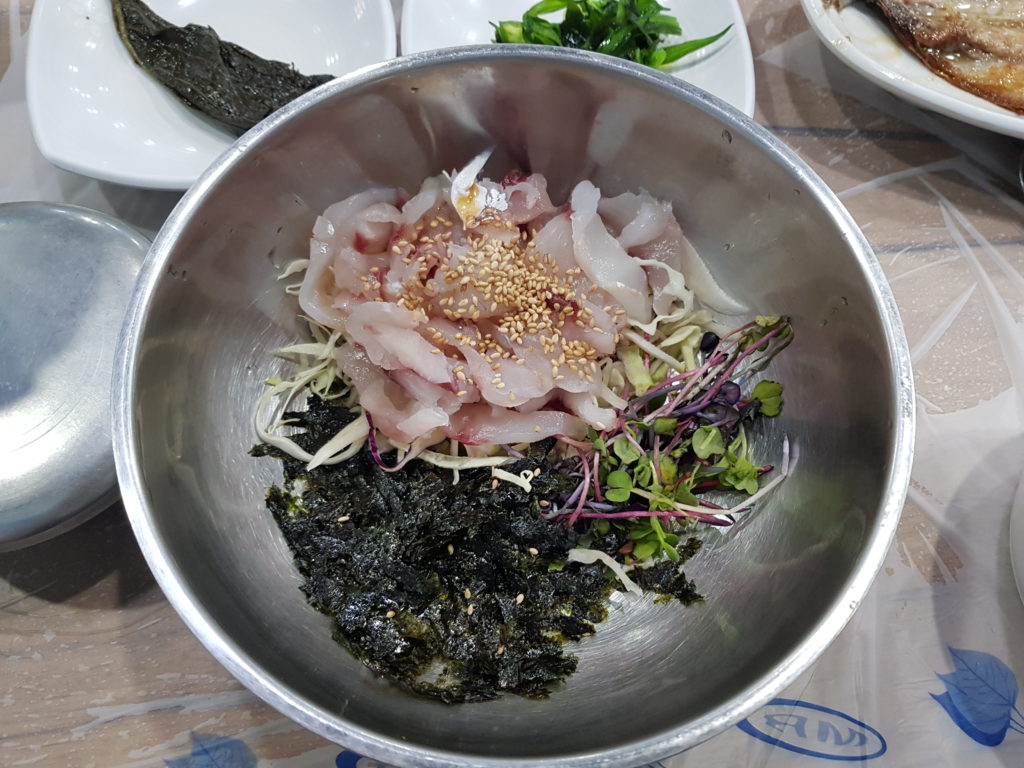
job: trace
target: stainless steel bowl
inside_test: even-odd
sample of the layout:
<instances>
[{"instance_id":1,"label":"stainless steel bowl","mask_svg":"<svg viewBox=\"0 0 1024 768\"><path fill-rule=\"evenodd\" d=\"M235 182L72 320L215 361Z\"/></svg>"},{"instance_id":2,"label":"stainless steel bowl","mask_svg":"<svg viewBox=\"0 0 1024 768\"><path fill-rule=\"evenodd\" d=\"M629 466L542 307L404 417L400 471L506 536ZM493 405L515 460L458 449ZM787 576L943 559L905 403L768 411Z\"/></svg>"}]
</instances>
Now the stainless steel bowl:
<instances>
[{"instance_id":1,"label":"stainless steel bowl","mask_svg":"<svg viewBox=\"0 0 1024 768\"><path fill-rule=\"evenodd\" d=\"M169 600L213 655L259 696L313 732L399 766L634 766L684 750L741 719L796 678L841 630L870 586L894 531L908 481L914 428L909 356L892 297L866 241L837 199L799 159L761 128L722 103L670 77L620 61L570 51L519 47L478 47L413 56L354 73L296 101L241 138L188 192L156 238L123 330L115 389L115 449L124 501L142 548ZM508 697L491 703L451 706L411 696L375 676L332 641L329 620L306 605L289 551L262 503L265 488L280 477L275 461L250 459L253 407L266 378L283 369L268 353L303 334L294 309L277 280L279 265L304 255L314 216L329 204L374 183L416 188L424 177L456 167L493 144L492 174L514 166L545 172L555 198L586 177L610 193L642 188L674 202L680 221L723 285L758 312L792 315L797 341L774 363L773 375L786 383L786 409L759 444L763 455L777 457L783 432L800 451L795 474L734 531L712 534L689 570L707 599L691 608L617 600L597 636L579 646L579 672L547 701Z\"/></svg>"}]
</instances>

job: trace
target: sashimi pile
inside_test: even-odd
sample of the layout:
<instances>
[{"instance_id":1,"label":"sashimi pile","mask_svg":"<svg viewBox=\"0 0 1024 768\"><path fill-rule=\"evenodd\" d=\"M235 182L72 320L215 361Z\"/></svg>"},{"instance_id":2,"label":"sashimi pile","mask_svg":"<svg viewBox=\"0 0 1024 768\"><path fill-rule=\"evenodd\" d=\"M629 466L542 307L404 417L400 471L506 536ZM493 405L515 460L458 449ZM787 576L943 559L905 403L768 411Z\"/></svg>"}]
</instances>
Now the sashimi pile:
<instances>
[{"instance_id":1,"label":"sashimi pile","mask_svg":"<svg viewBox=\"0 0 1024 768\"><path fill-rule=\"evenodd\" d=\"M414 692L452 702L485 700L505 692L544 697L577 666L565 645L593 634L612 593L654 594L688 604L701 598L680 566L700 549L701 531L729 527L783 480L791 468L785 436L773 437L780 466L758 463L751 452L750 430L782 409L782 386L758 374L793 338L785 317L754 317L720 288L685 236L670 205L640 191L605 197L591 181L579 181L563 203L552 202L543 174L510 173L497 182L479 178L489 154L483 153L457 173L428 178L416 194L393 188L371 188L332 205L315 221L308 258L292 262L281 277L302 274L302 281L288 287L311 328L311 338L277 352L298 366L290 376L272 378L257 408L256 428L262 442L253 453L284 460L284 481L267 495L270 508L295 555L311 604L333 618L336 638L368 666Z\"/></svg>"}]
</instances>

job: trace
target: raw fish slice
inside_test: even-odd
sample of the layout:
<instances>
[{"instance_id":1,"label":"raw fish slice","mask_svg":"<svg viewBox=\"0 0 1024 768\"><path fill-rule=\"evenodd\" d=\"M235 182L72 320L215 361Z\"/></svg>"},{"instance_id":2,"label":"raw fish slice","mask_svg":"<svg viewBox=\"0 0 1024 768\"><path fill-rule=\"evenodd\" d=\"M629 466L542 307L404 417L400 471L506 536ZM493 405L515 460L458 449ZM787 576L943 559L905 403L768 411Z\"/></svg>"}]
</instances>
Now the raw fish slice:
<instances>
[{"instance_id":1,"label":"raw fish slice","mask_svg":"<svg viewBox=\"0 0 1024 768\"><path fill-rule=\"evenodd\" d=\"M479 389L483 398L490 403L508 408L546 393L550 388L550 382L546 385L540 373L525 366L516 365L511 359L502 359L492 363L471 347L464 347L462 352L466 362L468 374Z\"/></svg>"},{"instance_id":2,"label":"raw fish slice","mask_svg":"<svg viewBox=\"0 0 1024 768\"><path fill-rule=\"evenodd\" d=\"M368 267L356 247L360 227L371 226L363 216L367 210L375 210L378 218L383 210L375 207L382 202L393 206L397 201L396 189L376 188L356 194L327 208L314 224L310 248L310 262L299 292L299 306L305 314L320 324L336 329L342 328L353 298L365 292L358 269ZM344 261L343 252L354 256L356 262L348 270L344 266L336 272L335 267L340 257Z\"/></svg>"},{"instance_id":3,"label":"raw fish slice","mask_svg":"<svg viewBox=\"0 0 1024 768\"><path fill-rule=\"evenodd\" d=\"M587 422L594 425L597 429L602 430L612 427L616 423L618 416L613 408L601 407L598 403L595 395L589 392L567 393L562 396L563 403L574 413Z\"/></svg>"},{"instance_id":4,"label":"raw fish slice","mask_svg":"<svg viewBox=\"0 0 1024 768\"><path fill-rule=\"evenodd\" d=\"M596 210L601 193L590 181L581 181L571 194L573 242L576 261L590 279L623 306L630 318L643 322L649 321L651 316L650 300L646 275L641 265L631 258L607 230Z\"/></svg>"},{"instance_id":5,"label":"raw fish slice","mask_svg":"<svg viewBox=\"0 0 1024 768\"><path fill-rule=\"evenodd\" d=\"M334 289L334 279L331 267L333 252L328 243L314 237L310 243L309 261L298 295L299 305L304 314L319 324L335 329L343 328L348 309L335 306L336 297Z\"/></svg>"},{"instance_id":6,"label":"raw fish slice","mask_svg":"<svg viewBox=\"0 0 1024 768\"><path fill-rule=\"evenodd\" d=\"M551 256L560 271L564 273L576 266L575 256L573 250L573 233L569 214L565 213L552 218L541 227L534 238L535 247L538 253Z\"/></svg>"},{"instance_id":7,"label":"raw fish slice","mask_svg":"<svg viewBox=\"0 0 1024 768\"><path fill-rule=\"evenodd\" d=\"M586 435L586 424L577 417L561 411L541 410L525 413L484 404L476 404L463 407L453 416L446 436L468 445L497 444L511 444L534 441L561 434L578 439Z\"/></svg>"},{"instance_id":8,"label":"raw fish slice","mask_svg":"<svg viewBox=\"0 0 1024 768\"><path fill-rule=\"evenodd\" d=\"M747 311L747 307L726 293L719 285L688 239L684 235L678 223L673 218L658 238L641 246L632 249L631 254L638 258L648 259L664 263L686 276L687 285L698 299L708 307L723 314L736 315ZM650 268L651 282L657 296L664 283L664 269Z\"/></svg>"},{"instance_id":9,"label":"raw fish slice","mask_svg":"<svg viewBox=\"0 0 1024 768\"><path fill-rule=\"evenodd\" d=\"M397 305L386 302L365 302L354 307L346 322L345 329L347 336L365 349L368 357L373 363L387 370L408 368L423 376L427 381L438 384L452 384L448 363L443 354L435 353L437 347L428 341L416 330L421 322L415 313Z\"/></svg>"},{"instance_id":10,"label":"raw fish slice","mask_svg":"<svg viewBox=\"0 0 1024 768\"><path fill-rule=\"evenodd\" d=\"M449 415L458 410L463 402L450 389L428 382L416 372L405 369L390 371L390 376L403 387L411 398L425 406L439 408Z\"/></svg>"},{"instance_id":11,"label":"raw fish slice","mask_svg":"<svg viewBox=\"0 0 1024 768\"><path fill-rule=\"evenodd\" d=\"M547 193L547 182L544 176L537 174L532 174L521 181L513 184L502 184L503 190L508 203L508 207L501 217L516 224L522 224L536 220L540 216L551 213L556 210Z\"/></svg>"},{"instance_id":12,"label":"raw fish slice","mask_svg":"<svg viewBox=\"0 0 1024 768\"><path fill-rule=\"evenodd\" d=\"M648 243L662 234L668 225L674 218L670 204L659 202L648 195L627 192L615 197L601 200L598 209L601 216L612 228L621 246L628 251L636 246Z\"/></svg>"},{"instance_id":13,"label":"raw fish slice","mask_svg":"<svg viewBox=\"0 0 1024 768\"><path fill-rule=\"evenodd\" d=\"M360 404L373 417L375 426L392 438L407 442L426 436L433 436L439 440L443 435L443 429L449 424L449 416L444 410L436 405L425 404L412 398L405 389L371 361L365 351L351 344L342 344L336 353L337 366L352 382L358 392Z\"/></svg>"}]
</instances>

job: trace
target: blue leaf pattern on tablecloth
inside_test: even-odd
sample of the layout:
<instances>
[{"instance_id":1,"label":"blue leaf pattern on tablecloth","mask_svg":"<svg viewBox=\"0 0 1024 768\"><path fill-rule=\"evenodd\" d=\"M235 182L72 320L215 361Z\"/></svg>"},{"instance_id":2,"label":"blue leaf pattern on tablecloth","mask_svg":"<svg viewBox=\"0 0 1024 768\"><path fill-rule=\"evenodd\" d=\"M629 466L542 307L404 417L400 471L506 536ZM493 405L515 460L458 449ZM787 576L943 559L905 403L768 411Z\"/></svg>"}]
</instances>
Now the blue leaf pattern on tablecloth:
<instances>
[{"instance_id":1,"label":"blue leaf pattern on tablecloth","mask_svg":"<svg viewBox=\"0 0 1024 768\"><path fill-rule=\"evenodd\" d=\"M1006 729L997 733L987 734L980 731L968 720L962 715L953 703L950 696L948 692L939 695L930 694L945 710L957 726L978 743L988 746L996 746L1004 740Z\"/></svg>"},{"instance_id":2,"label":"blue leaf pattern on tablecloth","mask_svg":"<svg viewBox=\"0 0 1024 768\"><path fill-rule=\"evenodd\" d=\"M242 741L233 738L192 732L191 736L192 742L192 751L188 757L164 761L167 768L256 768L257 762L256 757Z\"/></svg>"},{"instance_id":3,"label":"blue leaf pattern on tablecloth","mask_svg":"<svg viewBox=\"0 0 1024 768\"><path fill-rule=\"evenodd\" d=\"M961 729L975 741L988 746L995 746L1002 742L1009 728L1018 693L1018 686L1014 673L1000 660L991 654L949 647L954 664L954 672L936 675L943 681L947 690L941 695L931 694Z\"/></svg>"},{"instance_id":4,"label":"blue leaf pattern on tablecloth","mask_svg":"<svg viewBox=\"0 0 1024 768\"><path fill-rule=\"evenodd\" d=\"M337 755L335 764L337 768L391 768L391 766L360 755L350 751L346 750Z\"/></svg>"},{"instance_id":5,"label":"blue leaf pattern on tablecloth","mask_svg":"<svg viewBox=\"0 0 1024 768\"><path fill-rule=\"evenodd\" d=\"M358 763L362 756L346 750L339 754L336 759L336 768L357 768Z\"/></svg>"}]
</instances>

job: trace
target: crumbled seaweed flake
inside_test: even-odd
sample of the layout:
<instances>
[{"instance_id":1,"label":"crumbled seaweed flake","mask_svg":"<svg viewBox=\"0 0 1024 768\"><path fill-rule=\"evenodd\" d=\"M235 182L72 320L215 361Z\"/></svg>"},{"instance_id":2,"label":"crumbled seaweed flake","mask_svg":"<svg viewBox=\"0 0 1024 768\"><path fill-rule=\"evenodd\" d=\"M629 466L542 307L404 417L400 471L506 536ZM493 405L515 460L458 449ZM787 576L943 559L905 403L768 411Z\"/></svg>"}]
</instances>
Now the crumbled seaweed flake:
<instances>
[{"instance_id":1,"label":"crumbled seaweed flake","mask_svg":"<svg viewBox=\"0 0 1024 768\"><path fill-rule=\"evenodd\" d=\"M635 570L631 573L631 578L643 589L656 592L665 597L670 596L687 605L704 600L702 596L697 592L695 583L687 578L680 566L700 549L701 543L699 539L691 537L684 545L677 548L681 559L678 563L666 560L649 567Z\"/></svg>"},{"instance_id":2,"label":"crumbled seaweed flake","mask_svg":"<svg viewBox=\"0 0 1024 768\"><path fill-rule=\"evenodd\" d=\"M280 457L285 467L285 481L268 492L267 503L292 550L310 603L334 619L336 639L373 670L394 680L414 692L452 703L493 699L503 691L541 698L576 669L577 662L563 644L594 632L593 623L605 618L605 599L613 587L600 565L569 564L562 571L548 571L551 562L562 562L579 540L574 530L540 519L538 502L577 482L549 470L550 440L507 467L512 473L541 469L529 492L509 482L493 487L488 469L462 470L460 482L453 486L451 473L417 461L392 474L379 469L367 451L337 465L306 469L304 463L265 446L254 447L252 455ZM284 414L300 431L292 439L312 452L352 419L355 414L312 397L307 411ZM306 487L298 505L293 492L299 479Z\"/></svg>"},{"instance_id":3,"label":"crumbled seaweed flake","mask_svg":"<svg viewBox=\"0 0 1024 768\"><path fill-rule=\"evenodd\" d=\"M250 454L279 458L284 464L284 482L268 490L267 504L292 550L310 603L334 619L334 638L370 668L419 694L451 703L489 700L505 692L542 698L576 669L577 660L563 645L593 634L607 615L607 596L621 585L604 566L565 562L569 549L587 544L612 554L625 542L612 535L591 541L575 530L539 517L539 500L567 494L578 481L551 470L549 456L553 440L536 442L524 457L505 468L512 473L540 469L529 492L509 482L493 486L489 469L461 470L459 484L453 485L451 472L415 460L398 472L384 472L366 450L340 464L307 470L305 463L267 445L255 445ZM311 395L307 410L283 414L298 429L292 440L312 453L356 417L356 413ZM700 548L700 540L693 538L678 546L680 563L665 562L631 573L641 587L688 604L702 598L678 567Z\"/></svg>"}]
</instances>

